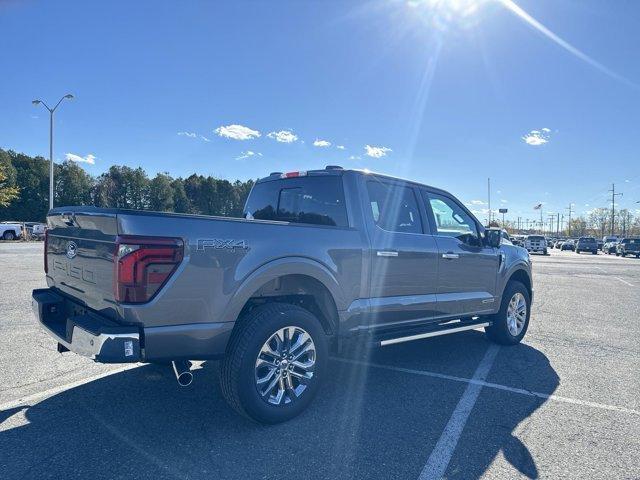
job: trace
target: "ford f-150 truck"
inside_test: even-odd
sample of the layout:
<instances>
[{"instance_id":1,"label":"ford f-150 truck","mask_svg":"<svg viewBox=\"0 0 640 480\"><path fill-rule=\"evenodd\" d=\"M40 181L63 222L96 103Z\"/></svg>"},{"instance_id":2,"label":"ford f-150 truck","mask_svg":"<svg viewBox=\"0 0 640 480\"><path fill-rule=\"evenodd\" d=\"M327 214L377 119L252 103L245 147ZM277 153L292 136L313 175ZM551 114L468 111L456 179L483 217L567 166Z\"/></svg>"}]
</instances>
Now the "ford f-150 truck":
<instances>
[{"instance_id":1,"label":"ford f-150 truck","mask_svg":"<svg viewBox=\"0 0 640 480\"><path fill-rule=\"evenodd\" d=\"M171 363L181 385L191 383L190 360L220 359L222 395L238 413L260 422L273 423L288 420L303 411L318 392L320 383L328 374L330 348L340 352L359 341L381 346L483 327L490 340L509 346L519 343L527 331L533 294L530 257L525 249L501 241L501 229L486 229L460 201L445 191L417 183L368 172L331 167L321 170L272 174L256 182L246 202L244 219L86 207L60 207L48 212L44 267L49 288L34 290L32 305L38 320L57 342L59 352L70 350L99 362L130 362Z\"/></svg>"}]
</instances>

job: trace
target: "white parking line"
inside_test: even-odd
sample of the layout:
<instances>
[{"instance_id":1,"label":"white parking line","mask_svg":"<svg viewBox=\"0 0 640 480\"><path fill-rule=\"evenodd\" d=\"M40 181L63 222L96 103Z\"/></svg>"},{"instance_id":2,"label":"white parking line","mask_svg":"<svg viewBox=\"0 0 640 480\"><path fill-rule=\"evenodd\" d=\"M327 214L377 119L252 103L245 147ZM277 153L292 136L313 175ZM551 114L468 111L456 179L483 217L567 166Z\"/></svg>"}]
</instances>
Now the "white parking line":
<instances>
[{"instance_id":1,"label":"white parking line","mask_svg":"<svg viewBox=\"0 0 640 480\"><path fill-rule=\"evenodd\" d=\"M334 360L346 363L356 364L369 367L435 378L470 384L476 384L484 387L537 398L558 402L584 406L602 410L615 411L640 416L640 411L620 406L582 400L523 389L471 378L460 377L423 370L419 370L367 362L333 357Z\"/></svg>"},{"instance_id":2,"label":"white parking line","mask_svg":"<svg viewBox=\"0 0 640 480\"><path fill-rule=\"evenodd\" d=\"M634 285L624 280L623 279L616 276L613 276L613 278L614 278L629 286L633 287Z\"/></svg>"},{"instance_id":3,"label":"white parking line","mask_svg":"<svg viewBox=\"0 0 640 480\"><path fill-rule=\"evenodd\" d=\"M418 480L435 480L443 477L458 443L464 427L482 389L482 385L470 382L458 403L420 475ZM481 382L486 379L494 362L500 347L492 343L489 347L473 375L472 380Z\"/></svg>"},{"instance_id":4,"label":"white parking line","mask_svg":"<svg viewBox=\"0 0 640 480\"><path fill-rule=\"evenodd\" d=\"M0 404L0 411L11 409L20 406L29 405L38 402L62 392L111 375L123 372L127 370L141 366L143 364L128 364L128 365L80 380L72 382L26 396L19 399L2 404Z\"/></svg>"},{"instance_id":5,"label":"white parking line","mask_svg":"<svg viewBox=\"0 0 640 480\"><path fill-rule=\"evenodd\" d=\"M623 283L624 283L629 286L634 287L634 285L626 281L621 278L616 276L612 276L612 278L616 279ZM604 269L600 267L597 266L595 267L605 273L607 273L608 272Z\"/></svg>"}]
</instances>

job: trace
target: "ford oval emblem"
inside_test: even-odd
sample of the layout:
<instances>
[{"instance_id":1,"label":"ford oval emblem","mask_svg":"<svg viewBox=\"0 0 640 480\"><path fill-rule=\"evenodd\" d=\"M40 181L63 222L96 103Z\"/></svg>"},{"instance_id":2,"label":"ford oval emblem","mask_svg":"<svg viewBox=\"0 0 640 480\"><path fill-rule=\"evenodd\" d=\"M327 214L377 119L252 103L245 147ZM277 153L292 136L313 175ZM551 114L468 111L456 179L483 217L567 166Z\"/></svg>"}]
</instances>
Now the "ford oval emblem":
<instances>
[{"instance_id":1,"label":"ford oval emblem","mask_svg":"<svg viewBox=\"0 0 640 480\"><path fill-rule=\"evenodd\" d=\"M67 243L66 255L69 259L73 259L76 256L77 252L77 246L75 242L71 241Z\"/></svg>"}]
</instances>

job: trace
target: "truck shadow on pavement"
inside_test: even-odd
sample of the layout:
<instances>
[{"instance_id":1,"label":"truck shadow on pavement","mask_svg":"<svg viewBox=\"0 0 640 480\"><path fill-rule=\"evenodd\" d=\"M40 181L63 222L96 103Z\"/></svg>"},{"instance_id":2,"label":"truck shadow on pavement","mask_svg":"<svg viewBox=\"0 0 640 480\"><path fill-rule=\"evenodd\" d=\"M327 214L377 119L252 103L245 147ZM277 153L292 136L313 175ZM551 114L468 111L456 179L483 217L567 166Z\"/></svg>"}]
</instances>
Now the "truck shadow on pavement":
<instances>
[{"instance_id":1,"label":"truck shadow on pavement","mask_svg":"<svg viewBox=\"0 0 640 480\"><path fill-rule=\"evenodd\" d=\"M179 387L168 367L145 366L102 378L56 395L33 405L0 412L0 468L2 479L49 478L176 478L180 479L219 478L406 478L417 479L468 384L462 381L402 371L408 369L470 379L489 344L478 331L463 334L362 352L331 361L327 381L311 407L294 421L274 426L257 425L235 414L222 399L218 383L218 365L211 362L195 372L195 382L188 388ZM524 476L538 478L535 460L514 430L544 403L542 399L484 387L448 467L447 478L480 478L499 453ZM528 345L501 349L487 381L551 395L560 381L544 354ZM515 398L515 408L507 408Z\"/></svg>"}]
</instances>

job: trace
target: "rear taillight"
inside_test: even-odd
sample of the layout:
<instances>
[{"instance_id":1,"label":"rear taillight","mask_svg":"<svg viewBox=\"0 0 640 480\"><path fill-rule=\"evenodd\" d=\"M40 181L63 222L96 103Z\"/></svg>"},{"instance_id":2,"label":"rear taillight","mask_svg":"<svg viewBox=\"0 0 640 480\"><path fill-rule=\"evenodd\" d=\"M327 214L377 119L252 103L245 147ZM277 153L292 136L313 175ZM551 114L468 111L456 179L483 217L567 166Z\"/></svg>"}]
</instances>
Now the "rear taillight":
<instances>
[{"instance_id":1,"label":"rear taillight","mask_svg":"<svg viewBox=\"0 0 640 480\"><path fill-rule=\"evenodd\" d=\"M149 301L162 287L176 270L183 258L184 251L183 240L171 238L121 236L117 238L114 267L114 293L116 301L124 303L143 303Z\"/></svg>"},{"instance_id":2,"label":"rear taillight","mask_svg":"<svg viewBox=\"0 0 640 480\"><path fill-rule=\"evenodd\" d=\"M45 229L44 236L44 270L46 275L48 272L48 258L47 254L48 246L48 231L49 230Z\"/></svg>"}]
</instances>

